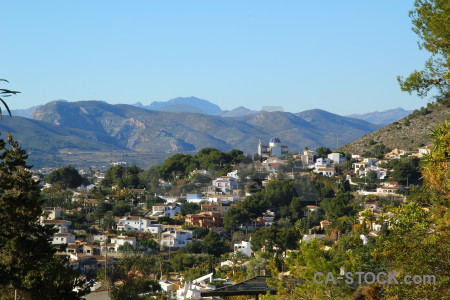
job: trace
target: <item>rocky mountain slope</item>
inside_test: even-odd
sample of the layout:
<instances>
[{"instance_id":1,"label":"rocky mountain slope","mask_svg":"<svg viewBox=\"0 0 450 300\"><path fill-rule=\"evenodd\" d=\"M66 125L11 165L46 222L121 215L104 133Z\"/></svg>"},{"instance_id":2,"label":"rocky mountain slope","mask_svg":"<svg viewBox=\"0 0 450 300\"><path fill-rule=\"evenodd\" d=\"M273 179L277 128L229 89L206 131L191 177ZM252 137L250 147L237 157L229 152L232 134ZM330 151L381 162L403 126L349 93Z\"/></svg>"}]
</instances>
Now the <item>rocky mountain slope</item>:
<instances>
[{"instance_id":1,"label":"rocky mountain slope","mask_svg":"<svg viewBox=\"0 0 450 300\"><path fill-rule=\"evenodd\" d=\"M391 149L397 148L405 150L417 150L418 147L429 144L431 140L429 136L434 126L450 118L450 110L449 106L433 104L429 104L426 108L416 110L411 114L404 118L366 135L340 148L341 151L352 153L362 153L366 151L370 151L372 148L382 144Z\"/></svg>"},{"instance_id":2,"label":"rocky mountain slope","mask_svg":"<svg viewBox=\"0 0 450 300\"><path fill-rule=\"evenodd\" d=\"M227 117L239 117L247 115L256 114L259 112L257 111L251 110L245 107L241 106L229 111L222 111L222 114L221 112L220 116Z\"/></svg>"}]
</instances>

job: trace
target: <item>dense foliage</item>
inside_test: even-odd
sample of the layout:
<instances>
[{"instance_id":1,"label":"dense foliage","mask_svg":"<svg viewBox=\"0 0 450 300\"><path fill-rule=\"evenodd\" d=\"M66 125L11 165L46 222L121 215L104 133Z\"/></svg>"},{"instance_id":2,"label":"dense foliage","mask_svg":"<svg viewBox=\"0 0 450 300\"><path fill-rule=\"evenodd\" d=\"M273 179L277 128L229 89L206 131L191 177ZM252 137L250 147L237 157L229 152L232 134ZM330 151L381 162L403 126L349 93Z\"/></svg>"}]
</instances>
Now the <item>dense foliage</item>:
<instances>
[{"instance_id":1,"label":"dense foliage","mask_svg":"<svg viewBox=\"0 0 450 300\"><path fill-rule=\"evenodd\" d=\"M20 295L34 299L41 299L44 294L47 299L77 299L83 294L73 291L74 287L81 286L77 273L67 266L67 259L55 256L56 249L49 242L54 232L53 228L42 226L38 221L42 212L39 194L38 183L32 179L32 175L26 162L27 155L9 135L7 142L0 140L0 299L10 299L12 290L18 290Z\"/></svg>"},{"instance_id":2,"label":"dense foliage","mask_svg":"<svg viewBox=\"0 0 450 300\"><path fill-rule=\"evenodd\" d=\"M56 183L61 185L66 188L75 188L80 186L83 182L83 178L75 168L69 165L58 169L49 174L46 178L46 182L51 183L49 184L54 184Z\"/></svg>"},{"instance_id":3,"label":"dense foliage","mask_svg":"<svg viewBox=\"0 0 450 300\"><path fill-rule=\"evenodd\" d=\"M122 166L118 165L110 168L106 171L102 184L106 186L111 186L116 185L121 188L123 187L132 188L138 188L143 187L139 179L139 173L143 173L143 170L135 166L127 167Z\"/></svg>"},{"instance_id":4,"label":"dense foliage","mask_svg":"<svg viewBox=\"0 0 450 300\"><path fill-rule=\"evenodd\" d=\"M163 179L168 180L176 178L185 177L191 172L197 169L203 169L213 171L220 171L224 169L231 171L231 164L236 164L241 162L244 157L243 152L239 150L232 150L229 152L222 152L213 148L202 148L196 155L176 154L168 158L159 169L159 173ZM221 175L226 175L226 172L222 172L225 174L218 174Z\"/></svg>"},{"instance_id":5,"label":"dense foliage","mask_svg":"<svg viewBox=\"0 0 450 300\"><path fill-rule=\"evenodd\" d=\"M334 237L332 244L314 239L308 243L302 243L298 252L290 256L285 263L291 276L285 278L277 276L273 283L279 287L279 296L285 299L319 299L323 298L336 299L441 299L450 293L450 278L447 273L450 268L450 229L449 222L450 216L448 178L448 166L450 162L450 148L449 121L433 129L434 149L426 156L421 170L425 181L423 187L411 189L408 198L408 203L397 203L386 200L377 202L390 213L376 216L372 210L368 209L361 211L359 216L364 218L363 223L356 225L352 215L352 200L339 191L333 199L323 199L320 205L332 223L328 230L329 237ZM336 279L342 271L352 273L355 279L356 272L387 273L396 272L395 280L388 284L371 284L333 280L320 284L316 284L314 275L319 272L325 275L318 279L324 280L329 271ZM402 172L406 169L416 171L417 163L412 166L409 157L395 162L395 166L403 166L396 172ZM418 284L405 284L406 275L424 280L428 276L435 276L435 281L425 281ZM381 230L374 235L369 234L373 223L382 224ZM279 274L278 261L272 258L273 274ZM260 240L259 235L255 233L256 243ZM297 225L304 226L303 219ZM332 235L339 229L340 235Z\"/></svg>"},{"instance_id":6,"label":"dense foliage","mask_svg":"<svg viewBox=\"0 0 450 300\"><path fill-rule=\"evenodd\" d=\"M415 10L410 12L413 25L413 31L421 38L420 47L426 50L431 54L430 58L426 61L424 70L418 71L414 71L405 79L398 77L402 90L410 93L414 92L423 97L427 96L432 90L437 101L447 103L450 99L450 48L449 44L450 36L450 26L448 20L450 17L450 2L445 0L415 0Z\"/></svg>"}]
</instances>

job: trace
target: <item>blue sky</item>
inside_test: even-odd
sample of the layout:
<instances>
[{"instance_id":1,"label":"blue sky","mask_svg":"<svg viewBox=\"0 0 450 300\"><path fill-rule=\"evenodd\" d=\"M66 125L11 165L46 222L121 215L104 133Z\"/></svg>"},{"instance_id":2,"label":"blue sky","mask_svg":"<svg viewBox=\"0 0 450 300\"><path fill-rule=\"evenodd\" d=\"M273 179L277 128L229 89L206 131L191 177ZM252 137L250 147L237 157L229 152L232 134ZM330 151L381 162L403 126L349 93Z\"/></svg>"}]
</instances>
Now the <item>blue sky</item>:
<instances>
[{"instance_id":1,"label":"blue sky","mask_svg":"<svg viewBox=\"0 0 450 300\"><path fill-rule=\"evenodd\" d=\"M162 101L181 96L194 96L214 102L224 109L231 109L242 105L252 109L259 109L263 106L280 105L287 111L295 112L317 108L340 114L361 113L400 107L411 109L420 107L428 101L401 92L396 81L396 75L406 75L415 69L421 69L428 53L417 48L418 37L412 32L408 11L413 8L413 1L337 1L333 0L313 1L185 1L68 1L3 1L0 22L2 40L0 78L8 79L11 83L1 86L21 91L21 94L8 99L11 108L25 108L61 98L71 101L88 100L105 100L111 104Z\"/></svg>"}]
</instances>

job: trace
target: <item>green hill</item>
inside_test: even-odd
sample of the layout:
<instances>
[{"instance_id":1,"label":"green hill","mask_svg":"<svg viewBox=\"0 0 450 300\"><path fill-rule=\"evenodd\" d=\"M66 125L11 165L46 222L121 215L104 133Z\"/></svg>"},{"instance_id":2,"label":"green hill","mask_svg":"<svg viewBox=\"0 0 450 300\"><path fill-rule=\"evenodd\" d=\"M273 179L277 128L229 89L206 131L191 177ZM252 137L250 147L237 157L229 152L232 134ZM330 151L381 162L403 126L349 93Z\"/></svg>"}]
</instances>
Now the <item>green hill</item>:
<instances>
[{"instance_id":1,"label":"green hill","mask_svg":"<svg viewBox=\"0 0 450 300\"><path fill-rule=\"evenodd\" d=\"M434 126L450 118L450 106L446 105L430 104L428 106L414 112L400 120L392 123L378 130L368 134L338 149L348 153L360 154L371 150L378 145L382 144L391 149L397 148L410 151L415 150L419 147L425 145L430 144L431 140L429 135Z\"/></svg>"}]
</instances>

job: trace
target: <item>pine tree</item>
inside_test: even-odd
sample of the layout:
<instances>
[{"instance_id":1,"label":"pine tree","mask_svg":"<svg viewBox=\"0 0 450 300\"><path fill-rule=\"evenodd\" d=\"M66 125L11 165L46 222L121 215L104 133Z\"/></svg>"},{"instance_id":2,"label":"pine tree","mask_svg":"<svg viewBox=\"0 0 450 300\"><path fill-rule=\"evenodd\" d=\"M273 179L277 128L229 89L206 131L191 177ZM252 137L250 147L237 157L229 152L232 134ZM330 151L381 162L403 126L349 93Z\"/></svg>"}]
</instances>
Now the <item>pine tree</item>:
<instances>
[{"instance_id":1,"label":"pine tree","mask_svg":"<svg viewBox=\"0 0 450 300\"><path fill-rule=\"evenodd\" d=\"M85 284L77 279L78 274L69 267L67 258L55 256L57 250L50 242L55 229L48 226L42 226L39 222L39 217L42 213L41 201L39 197L38 183L33 180L30 168L26 163L27 155L9 133L7 141L0 139L0 299L10 299L15 289L22 298L29 299L79 299L83 292L73 292L74 287L81 287Z\"/></svg>"}]
</instances>

